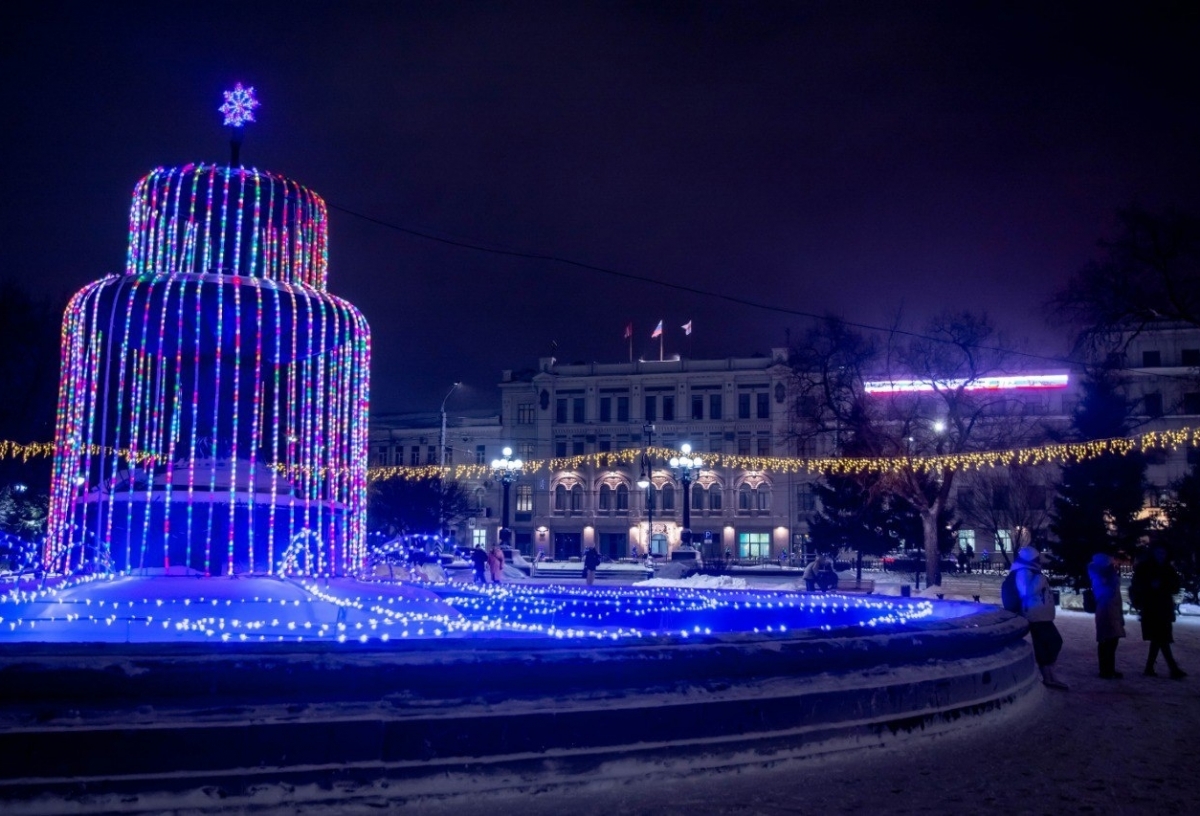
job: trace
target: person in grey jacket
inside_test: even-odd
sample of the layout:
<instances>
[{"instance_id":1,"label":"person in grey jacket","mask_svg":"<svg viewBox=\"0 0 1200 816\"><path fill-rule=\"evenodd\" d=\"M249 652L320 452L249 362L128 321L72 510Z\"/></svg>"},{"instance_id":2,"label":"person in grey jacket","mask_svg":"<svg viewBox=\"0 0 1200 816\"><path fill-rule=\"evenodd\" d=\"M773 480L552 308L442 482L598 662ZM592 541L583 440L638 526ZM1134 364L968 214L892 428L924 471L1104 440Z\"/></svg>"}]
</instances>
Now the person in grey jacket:
<instances>
[{"instance_id":1,"label":"person in grey jacket","mask_svg":"<svg viewBox=\"0 0 1200 816\"><path fill-rule=\"evenodd\" d=\"M1124 675L1116 669L1115 659L1119 640L1126 636L1123 606L1120 589L1122 581L1111 556L1097 553L1087 567L1096 604L1094 612L1099 664L1099 676L1104 679L1119 679Z\"/></svg>"},{"instance_id":2,"label":"person in grey jacket","mask_svg":"<svg viewBox=\"0 0 1200 816\"><path fill-rule=\"evenodd\" d=\"M1022 614L1028 621L1035 659L1047 687L1067 691L1069 686L1056 675L1054 667L1063 644L1063 640L1054 623L1055 609L1052 590L1039 565L1040 552L1032 546L1025 546L1020 549L1012 565L1012 571L1016 573L1015 582L1022 601Z\"/></svg>"}]
</instances>

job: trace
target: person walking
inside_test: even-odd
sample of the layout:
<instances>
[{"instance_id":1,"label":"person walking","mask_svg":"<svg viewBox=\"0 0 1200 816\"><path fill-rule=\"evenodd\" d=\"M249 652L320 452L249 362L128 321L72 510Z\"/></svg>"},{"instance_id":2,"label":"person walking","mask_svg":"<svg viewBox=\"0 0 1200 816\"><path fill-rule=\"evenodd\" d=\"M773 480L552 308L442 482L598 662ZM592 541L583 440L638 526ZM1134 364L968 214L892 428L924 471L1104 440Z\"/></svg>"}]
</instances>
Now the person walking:
<instances>
[{"instance_id":1,"label":"person walking","mask_svg":"<svg viewBox=\"0 0 1200 816\"><path fill-rule=\"evenodd\" d=\"M589 547L584 556L584 566L583 573L587 585L593 585L595 579L596 571L601 562L601 558L595 547Z\"/></svg>"},{"instance_id":2,"label":"person walking","mask_svg":"<svg viewBox=\"0 0 1200 816\"><path fill-rule=\"evenodd\" d=\"M1173 640L1173 623L1176 617L1174 596L1180 591L1180 577L1169 561L1166 548L1162 545L1155 545L1149 557L1142 561L1135 569L1130 588L1130 604L1140 611L1143 640L1149 642L1149 651L1143 675L1157 676L1155 666L1160 650L1166 662L1172 679L1180 680L1188 676L1175 661L1171 647Z\"/></svg>"},{"instance_id":3,"label":"person walking","mask_svg":"<svg viewBox=\"0 0 1200 816\"><path fill-rule=\"evenodd\" d=\"M1098 647L1099 675L1102 679L1120 679L1124 675L1116 669L1115 658L1120 639L1126 636L1123 606L1120 590L1121 578L1113 560L1109 555L1097 553L1087 567L1095 603L1094 617Z\"/></svg>"},{"instance_id":4,"label":"person walking","mask_svg":"<svg viewBox=\"0 0 1200 816\"><path fill-rule=\"evenodd\" d=\"M490 568L491 576L493 583L501 583L503 574L505 559L503 551L499 544L494 544L488 554L488 564Z\"/></svg>"},{"instance_id":5,"label":"person walking","mask_svg":"<svg viewBox=\"0 0 1200 816\"><path fill-rule=\"evenodd\" d=\"M488 566L488 555L477 543L471 552L471 559L474 576L474 583L482 585L486 582L485 572Z\"/></svg>"},{"instance_id":6,"label":"person walking","mask_svg":"<svg viewBox=\"0 0 1200 816\"><path fill-rule=\"evenodd\" d=\"M1035 659L1047 687L1065 691L1070 687L1056 675L1054 667L1063 644L1063 640L1054 622L1055 610L1052 590L1039 565L1040 553L1036 548L1027 545L1020 549L1012 565L1016 587L1021 599L1021 614L1028 620Z\"/></svg>"}]
</instances>

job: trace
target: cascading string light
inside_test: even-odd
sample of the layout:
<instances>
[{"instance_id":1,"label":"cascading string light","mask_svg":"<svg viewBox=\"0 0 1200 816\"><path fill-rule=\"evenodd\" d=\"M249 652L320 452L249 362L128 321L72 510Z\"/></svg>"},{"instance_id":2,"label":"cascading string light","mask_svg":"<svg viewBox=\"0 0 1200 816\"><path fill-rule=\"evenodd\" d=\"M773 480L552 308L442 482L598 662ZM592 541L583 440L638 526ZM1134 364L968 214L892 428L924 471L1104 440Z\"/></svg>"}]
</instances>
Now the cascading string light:
<instances>
[{"instance_id":1,"label":"cascading string light","mask_svg":"<svg viewBox=\"0 0 1200 816\"><path fill-rule=\"evenodd\" d=\"M181 566L204 574L275 573L293 537L302 530L319 538L315 570L354 573L365 559L369 330L360 312L327 292L327 212L322 199L295 183L254 169L192 165L154 170L134 190L126 271L86 286L69 302L63 325L63 362L54 445L16 445L0 440L0 457L53 456L45 568L71 570L98 559L116 570Z\"/></svg>"}]
</instances>

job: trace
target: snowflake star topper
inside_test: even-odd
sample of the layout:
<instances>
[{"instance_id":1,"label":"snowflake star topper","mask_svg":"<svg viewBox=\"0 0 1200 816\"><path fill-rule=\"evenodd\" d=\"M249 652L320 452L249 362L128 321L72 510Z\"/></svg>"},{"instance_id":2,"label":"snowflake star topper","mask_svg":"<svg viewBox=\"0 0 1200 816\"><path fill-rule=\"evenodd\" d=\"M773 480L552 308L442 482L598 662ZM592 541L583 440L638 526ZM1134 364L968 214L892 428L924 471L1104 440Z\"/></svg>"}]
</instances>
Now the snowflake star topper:
<instances>
[{"instance_id":1,"label":"snowflake star topper","mask_svg":"<svg viewBox=\"0 0 1200 816\"><path fill-rule=\"evenodd\" d=\"M261 104L255 97L253 87L246 88L239 82L232 91L223 91L225 103L217 109L225 116L224 125L240 128L247 122L255 122L253 110Z\"/></svg>"}]
</instances>

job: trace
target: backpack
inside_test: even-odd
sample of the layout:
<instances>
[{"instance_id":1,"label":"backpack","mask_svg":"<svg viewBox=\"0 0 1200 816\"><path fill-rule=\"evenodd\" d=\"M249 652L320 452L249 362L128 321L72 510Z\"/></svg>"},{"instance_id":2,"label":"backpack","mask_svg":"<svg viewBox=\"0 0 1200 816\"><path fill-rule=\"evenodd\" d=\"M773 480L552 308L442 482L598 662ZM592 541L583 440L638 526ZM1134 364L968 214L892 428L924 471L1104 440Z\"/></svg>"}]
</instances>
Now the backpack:
<instances>
[{"instance_id":1,"label":"backpack","mask_svg":"<svg viewBox=\"0 0 1200 816\"><path fill-rule=\"evenodd\" d=\"M1010 570L1001 585L1000 592L1001 602L1004 609L1015 614L1019 615L1023 613L1023 604L1021 596L1016 583L1016 574L1015 570Z\"/></svg>"}]
</instances>

